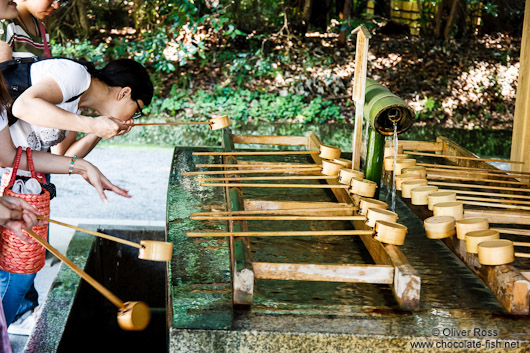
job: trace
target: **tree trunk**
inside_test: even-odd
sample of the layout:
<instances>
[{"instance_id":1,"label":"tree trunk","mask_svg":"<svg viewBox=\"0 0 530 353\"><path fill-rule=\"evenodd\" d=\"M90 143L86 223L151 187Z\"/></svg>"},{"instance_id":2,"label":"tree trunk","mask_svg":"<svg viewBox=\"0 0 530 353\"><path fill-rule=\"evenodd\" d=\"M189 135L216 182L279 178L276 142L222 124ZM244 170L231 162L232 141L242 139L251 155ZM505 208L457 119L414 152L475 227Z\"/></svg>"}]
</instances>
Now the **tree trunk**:
<instances>
[{"instance_id":1,"label":"tree trunk","mask_svg":"<svg viewBox=\"0 0 530 353\"><path fill-rule=\"evenodd\" d=\"M312 9L312 0L305 0L303 5L302 14L302 20L303 20L306 27L308 26L310 21Z\"/></svg>"},{"instance_id":2,"label":"tree trunk","mask_svg":"<svg viewBox=\"0 0 530 353\"><path fill-rule=\"evenodd\" d=\"M88 37L89 30L89 26L86 9L88 8L88 3L87 5L86 0L76 0L76 9L78 13L79 19L79 24L82 30L82 31L84 38Z\"/></svg>"},{"instance_id":3,"label":"tree trunk","mask_svg":"<svg viewBox=\"0 0 530 353\"><path fill-rule=\"evenodd\" d=\"M451 8L447 21L445 25L444 34L444 39L447 40L451 37L451 30L455 21L457 10L459 0L452 0Z\"/></svg>"},{"instance_id":4,"label":"tree trunk","mask_svg":"<svg viewBox=\"0 0 530 353\"><path fill-rule=\"evenodd\" d=\"M346 0L344 4L344 8L342 13L338 15L341 20L348 21L350 18L352 2L354 0ZM341 29L339 36L337 45L341 48L346 46L347 40L347 31L349 27L345 25L345 29Z\"/></svg>"},{"instance_id":5,"label":"tree trunk","mask_svg":"<svg viewBox=\"0 0 530 353\"><path fill-rule=\"evenodd\" d=\"M438 5L438 9L435 16L435 20L434 33L435 38L441 38L442 34L442 29L444 26L445 13L445 9L447 4L447 0L442 0Z\"/></svg>"}]
</instances>

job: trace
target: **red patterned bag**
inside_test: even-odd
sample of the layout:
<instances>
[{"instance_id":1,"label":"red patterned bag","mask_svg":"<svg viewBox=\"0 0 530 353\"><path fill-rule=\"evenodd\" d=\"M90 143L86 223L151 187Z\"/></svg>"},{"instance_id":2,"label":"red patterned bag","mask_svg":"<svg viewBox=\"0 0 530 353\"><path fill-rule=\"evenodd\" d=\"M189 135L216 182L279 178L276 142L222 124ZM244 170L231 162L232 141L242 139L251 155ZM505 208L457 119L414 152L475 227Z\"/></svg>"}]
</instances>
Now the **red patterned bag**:
<instances>
[{"instance_id":1,"label":"red patterned bag","mask_svg":"<svg viewBox=\"0 0 530 353\"><path fill-rule=\"evenodd\" d=\"M38 272L45 264L46 249L36 241L31 241L28 235L28 242L24 242L16 235L8 229L4 229L0 239L0 269L10 273L27 274ZM50 194L47 190L43 188L41 194L21 194L13 192L11 189L16 180L22 152L22 148L18 147L14 166L13 167L10 180L7 186L4 190L4 195L18 197L23 199L36 208L41 216L48 218L50 211ZM28 163L32 178L38 180L42 186L43 180L35 172L30 148L26 148ZM44 225L37 225L32 230L39 235L42 239L47 240L48 230L48 224Z\"/></svg>"}]
</instances>

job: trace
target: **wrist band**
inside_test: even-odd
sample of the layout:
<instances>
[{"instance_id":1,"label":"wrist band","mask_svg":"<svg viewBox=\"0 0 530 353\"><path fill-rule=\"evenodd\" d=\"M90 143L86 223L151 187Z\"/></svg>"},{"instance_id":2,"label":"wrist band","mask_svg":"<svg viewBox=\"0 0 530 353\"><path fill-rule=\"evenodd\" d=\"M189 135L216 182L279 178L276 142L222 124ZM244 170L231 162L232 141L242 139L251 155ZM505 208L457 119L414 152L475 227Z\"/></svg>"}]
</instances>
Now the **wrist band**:
<instances>
[{"instance_id":1,"label":"wrist band","mask_svg":"<svg viewBox=\"0 0 530 353\"><path fill-rule=\"evenodd\" d=\"M74 164L77 158L77 155L74 155L71 160L71 164L70 164L68 172L70 176L71 175L73 170Z\"/></svg>"}]
</instances>

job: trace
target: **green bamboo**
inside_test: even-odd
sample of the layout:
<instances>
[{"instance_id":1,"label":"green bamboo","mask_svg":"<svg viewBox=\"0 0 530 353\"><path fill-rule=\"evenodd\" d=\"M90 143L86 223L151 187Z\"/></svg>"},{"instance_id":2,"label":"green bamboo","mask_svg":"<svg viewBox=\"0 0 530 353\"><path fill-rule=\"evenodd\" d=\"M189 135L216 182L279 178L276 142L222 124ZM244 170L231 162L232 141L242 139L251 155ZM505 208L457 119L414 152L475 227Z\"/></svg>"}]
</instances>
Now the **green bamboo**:
<instances>
[{"instance_id":1,"label":"green bamboo","mask_svg":"<svg viewBox=\"0 0 530 353\"><path fill-rule=\"evenodd\" d=\"M399 134L407 130L412 125L415 115L414 110L405 102L400 98L394 94L387 88L374 80L366 79L365 102L363 112L364 117L370 124L373 129L386 136L392 136L394 133L394 122L397 123L397 133Z\"/></svg>"},{"instance_id":2,"label":"green bamboo","mask_svg":"<svg viewBox=\"0 0 530 353\"><path fill-rule=\"evenodd\" d=\"M373 129L369 127L369 134L366 154L365 173L365 178L372 181L376 182L378 186L380 185L382 170L384 154L385 142L385 137ZM373 197L378 198L378 192L380 188L378 187L376 190L376 195Z\"/></svg>"}]
</instances>

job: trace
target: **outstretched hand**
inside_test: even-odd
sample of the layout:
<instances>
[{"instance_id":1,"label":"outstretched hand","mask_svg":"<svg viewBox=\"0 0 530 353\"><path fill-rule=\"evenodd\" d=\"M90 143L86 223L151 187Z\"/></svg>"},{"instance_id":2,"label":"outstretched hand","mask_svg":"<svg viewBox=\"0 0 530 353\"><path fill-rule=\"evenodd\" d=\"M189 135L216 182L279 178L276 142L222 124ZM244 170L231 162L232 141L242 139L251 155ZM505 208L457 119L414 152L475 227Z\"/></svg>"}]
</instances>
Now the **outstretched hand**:
<instances>
[{"instance_id":1,"label":"outstretched hand","mask_svg":"<svg viewBox=\"0 0 530 353\"><path fill-rule=\"evenodd\" d=\"M10 230L24 242L31 242L31 239L26 236L23 231L25 229L30 229L39 223L37 217L39 215L36 209L24 200L20 198L8 196L0 197L0 225Z\"/></svg>"},{"instance_id":2,"label":"outstretched hand","mask_svg":"<svg viewBox=\"0 0 530 353\"><path fill-rule=\"evenodd\" d=\"M95 187L102 201L109 202L104 192L106 190L112 191L121 196L130 198L128 191L113 184L104 176L98 168L91 164L87 162L87 167L85 172L81 174L84 179L90 184Z\"/></svg>"}]
</instances>

